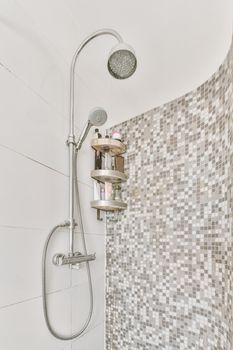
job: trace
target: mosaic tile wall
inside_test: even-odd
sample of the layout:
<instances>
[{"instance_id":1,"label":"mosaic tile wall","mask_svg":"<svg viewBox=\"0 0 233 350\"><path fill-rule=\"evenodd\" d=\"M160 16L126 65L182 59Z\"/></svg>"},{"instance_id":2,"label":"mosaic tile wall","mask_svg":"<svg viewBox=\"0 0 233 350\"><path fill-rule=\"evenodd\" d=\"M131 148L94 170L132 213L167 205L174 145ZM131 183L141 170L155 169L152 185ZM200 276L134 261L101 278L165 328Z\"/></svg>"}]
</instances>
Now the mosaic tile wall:
<instances>
[{"instance_id":1,"label":"mosaic tile wall","mask_svg":"<svg viewBox=\"0 0 233 350\"><path fill-rule=\"evenodd\" d=\"M123 195L128 204L128 209L120 214L118 221L114 221L112 215L108 213L106 248L107 253L106 270L106 350L203 350L233 350L233 312L232 308L233 280L232 188L233 164L233 52L232 48L224 63L212 77L200 87L180 98L123 123L118 127L123 133L128 148L125 158L125 169L129 176L127 184L123 186Z\"/></svg>"}]
</instances>

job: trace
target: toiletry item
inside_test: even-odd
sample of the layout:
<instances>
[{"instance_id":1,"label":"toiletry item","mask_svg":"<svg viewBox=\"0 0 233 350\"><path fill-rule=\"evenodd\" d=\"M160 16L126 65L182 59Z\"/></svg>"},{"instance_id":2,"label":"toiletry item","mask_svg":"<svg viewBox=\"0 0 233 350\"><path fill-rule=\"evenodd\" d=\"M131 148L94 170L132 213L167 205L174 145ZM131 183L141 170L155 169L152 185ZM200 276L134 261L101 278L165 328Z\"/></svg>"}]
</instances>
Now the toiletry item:
<instances>
[{"instance_id":1,"label":"toiletry item","mask_svg":"<svg viewBox=\"0 0 233 350\"><path fill-rule=\"evenodd\" d=\"M114 130L112 133L112 139L119 140L117 141L122 141L122 137L121 133L117 130Z\"/></svg>"},{"instance_id":2,"label":"toiletry item","mask_svg":"<svg viewBox=\"0 0 233 350\"><path fill-rule=\"evenodd\" d=\"M106 182L105 183L105 200L111 200L113 197L113 190L112 183Z\"/></svg>"},{"instance_id":3,"label":"toiletry item","mask_svg":"<svg viewBox=\"0 0 233 350\"><path fill-rule=\"evenodd\" d=\"M93 136L93 139L101 138L102 137L100 133L98 128L96 128Z\"/></svg>"},{"instance_id":4,"label":"toiletry item","mask_svg":"<svg viewBox=\"0 0 233 350\"><path fill-rule=\"evenodd\" d=\"M106 152L105 155L105 169L107 170L111 170L112 168L112 158L109 152Z\"/></svg>"},{"instance_id":5,"label":"toiletry item","mask_svg":"<svg viewBox=\"0 0 233 350\"><path fill-rule=\"evenodd\" d=\"M109 152L107 152L107 151L103 153L102 156L102 169L108 170L112 170L112 157Z\"/></svg>"},{"instance_id":6,"label":"toiletry item","mask_svg":"<svg viewBox=\"0 0 233 350\"><path fill-rule=\"evenodd\" d=\"M98 181L94 180L94 200L100 200L100 183Z\"/></svg>"},{"instance_id":7,"label":"toiletry item","mask_svg":"<svg viewBox=\"0 0 233 350\"><path fill-rule=\"evenodd\" d=\"M109 138L108 139L110 138L109 135L107 135L106 133L105 138Z\"/></svg>"},{"instance_id":8,"label":"toiletry item","mask_svg":"<svg viewBox=\"0 0 233 350\"><path fill-rule=\"evenodd\" d=\"M101 169L105 169L105 153L102 154L101 165Z\"/></svg>"},{"instance_id":9,"label":"toiletry item","mask_svg":"<svg viewBox=\"0 0 233 350\"><path fill-rule=\"evenodd\" d=\"M113 187L113 196L114 200L119 201L123 200L122 199L121 187L120 184L114 184Z\"/></svg>"},{"instance_id":10,"label":"toiletry item","mask_svg":"<svg viewBox=\"0 0 233 350\"><path fill-rule=\"evenodd\" d=\"M100 183L100 198L101 200L105 200L105 185L102 183Z\"/></svg>"},{"instance_id":11,"label":"toiletry item","mask_svg":"<svg viewBox=\"0 0 233 350\"><path fill-rule=\"evenodd\" d=\"M122 172L124 172L124 157L123 157L119 155L118 155L114 157L115 163L115 167L114 165L115 170Z\"/></svg>"},{"instance_id":12,"label":"toiletry item","mask_svg":"<svg viewBox=\"0 0 233 350\"><path fill-rule=\"evenodd\" d=\"M98 170L102 168L102 154L101 152L96 150L95 153L95 170Z\"/></svg>"},{"instance_id":13,"label":"toiletry item","mask_svg":"<svg viewBox=\"0 0 233 350\"><path fill-rule=\"evenodd\" d=\"M115 170L115 156L112 156L111 159L111 170Z\"/></svg>"},{"instance_id":14,"label":"toiletry item","mask_svg":"<svg viewBox=\"0 0 233 350\"><path fill-rule=\"evenodd\" d=\"M95 150L95 162L94 166L95 170L97 170L101 169L102 161L102 153L99 151ZM97 128L96 127L95 132L93 136L94 139L100 138L102 137L100 133L99 134L99 129Z\"/></svg>"}]
</instances>

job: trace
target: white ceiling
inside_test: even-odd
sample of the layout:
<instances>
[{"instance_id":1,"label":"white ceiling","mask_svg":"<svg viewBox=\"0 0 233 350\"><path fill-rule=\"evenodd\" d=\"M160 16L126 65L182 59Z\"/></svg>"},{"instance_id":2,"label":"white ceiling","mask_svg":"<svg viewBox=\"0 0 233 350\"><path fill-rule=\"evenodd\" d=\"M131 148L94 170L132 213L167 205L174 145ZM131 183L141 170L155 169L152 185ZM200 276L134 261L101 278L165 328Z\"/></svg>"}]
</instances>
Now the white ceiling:
<instances>
[{"instance_id":1,"label":"white ceiling","mask_svg":"<svg viewBox=\"0 0 233 350\"><path fill-rule=\"evenodd\" d=\"M125 40L136 49L138 61L138 68L135 75L126 81L117 81L108 74L106 67L108 52L116 42L113 37L101 37L92 42L81 55L78 67L78 74L86 87L86 91L79 92L79 108L82 116L87 114L90 108L100 105L106 109L109 115L109 125L115 124L176 98L200 85L214 73L225 58L230 45L232 34L233 10L233 0L146 0L142 1L134 0L42 0L38 1L24 0L18 0L21 4L31 15L37 23L42 23L41 29L59 51L70 61L75 50L81 41L94 30L106 27L118 30Z\"/></svg>"}]
</instances>

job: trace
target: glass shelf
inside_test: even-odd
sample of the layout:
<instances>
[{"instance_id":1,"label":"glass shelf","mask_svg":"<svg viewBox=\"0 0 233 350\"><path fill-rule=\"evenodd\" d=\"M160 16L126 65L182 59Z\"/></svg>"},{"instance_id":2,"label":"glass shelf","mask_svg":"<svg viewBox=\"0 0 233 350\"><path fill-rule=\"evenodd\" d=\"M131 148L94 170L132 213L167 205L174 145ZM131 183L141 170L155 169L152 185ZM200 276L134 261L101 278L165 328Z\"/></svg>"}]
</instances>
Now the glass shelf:
<instances>
[{"instance_id":1,"label":"glass shelf","mask_svg":"<svg viewBox=\"0 0 233 350\"><path fill-rule=\"evenodd\" d=\"M121 201L109 200L95 200L91 202L91 207L99 210L108 211L122 210L127 208L127 204Z\"/></svg>"},{"instance_id":2,"label":"glass shelf","mask_svg":"<svg viewBox=\"0 0 233 350\"><path fill-rule=\"evenodd\" d=\"M98 170L92 170L91 173L91 177L96 180L104 183L105 182L116 183L125 182L127 179L128 178L126 174L115 170L107 170L102 169Z\"/></svg>"},{"instance_id":3,"label":"glass shelf","mask_svg":"<svg viewBox=\"0 0 233 350\"><path fill-rule=\"evenodd\" d=\"M98 151L103 152L108 152L113 156L119 155L125 153L126 151L126 145L124 144L120 141L109 138L101 138L97 139L93 139L91 142L91 144L92 148Z\"/></svg>"}]
</instances>

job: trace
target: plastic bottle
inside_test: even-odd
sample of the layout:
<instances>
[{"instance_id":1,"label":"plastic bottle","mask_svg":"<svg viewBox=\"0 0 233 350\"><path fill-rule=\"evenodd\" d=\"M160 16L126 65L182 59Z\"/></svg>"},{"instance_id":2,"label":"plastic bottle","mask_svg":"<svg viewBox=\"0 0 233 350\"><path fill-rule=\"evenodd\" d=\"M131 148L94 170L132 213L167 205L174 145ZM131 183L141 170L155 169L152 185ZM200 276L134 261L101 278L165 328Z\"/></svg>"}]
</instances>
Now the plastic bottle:
<instances>
[{"instance_id":1,"label":"plastic bottle","mask_svg":"<svg viewBox=\"0 0 233 350\"><path fill-rule=\"evenodd\" d=\"M114 130L112 133L112 139L119 140L117 141L122 141L122 137L121 133L117 130Z\"/></svg>"},{"instance_id":2,"label":"plastic bottle","mask_svg":"<svg viewBox=\"0 0 233 350\"><path fill-rule=\"evenodd\" d=\"M101 169L102 163L102 154L101 152L96 150L95 153L95 162L94 166L95 170L97 170ZM99 132L99 130L100 129L96 128L93 136L94 139L98 139L102 137L102 136Z\"/></svg>"},{"instance_id":3,"label":"plastic bottle","mask_svg":"<svg viewBox=\"0 0 233 350\"><path fill-rule=\"evenodd\" d=\"M114 184L114 200L119 201L123 200L122 199L122 195L121 188L120 184Z\"/></svg>"}]
</instances>

